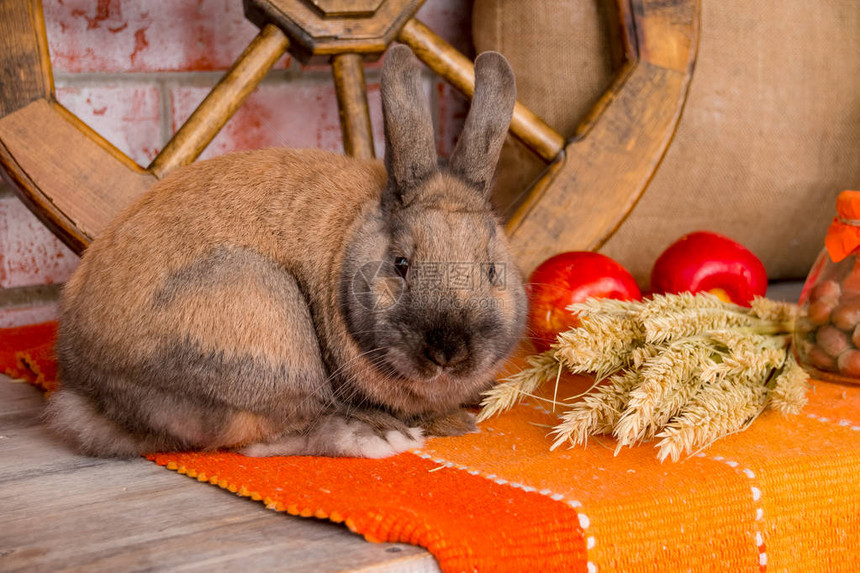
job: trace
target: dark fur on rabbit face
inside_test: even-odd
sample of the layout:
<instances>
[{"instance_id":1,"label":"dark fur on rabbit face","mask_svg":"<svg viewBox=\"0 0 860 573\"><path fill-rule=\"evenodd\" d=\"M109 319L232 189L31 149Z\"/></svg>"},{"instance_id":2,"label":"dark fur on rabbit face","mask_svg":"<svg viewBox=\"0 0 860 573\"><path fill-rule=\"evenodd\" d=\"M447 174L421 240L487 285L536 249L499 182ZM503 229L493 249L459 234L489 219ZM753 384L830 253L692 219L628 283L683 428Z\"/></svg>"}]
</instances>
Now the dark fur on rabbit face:
<instances>
[{"instance_id":1,"label":"dark fur on rabbit face","mask_svg":"<svg viewBox=\"0 0 860 573\"><path fill-rule=\"evenodd\" d=\"M476 397L486 388L522 333L526 312L526 300L521 277L511 256L507 241L489 202L492 177L511 116L515 95L514 77L506 61L498 53L481 54L476 63L477 88L464 131L447 165L441 165L436 155L431 121L414 58L406 48L389 51L383 76L383 102L386 122L388 186L382 198L381 215L360 228L344 260L340 301L350 333L365 353L377 350L375 364L399 389L388 388L384 399L378 389L364 385L360 393L383 400L398 412L413 413L420 408L448 410ZM401 81L385 81L396 74ZM362 386L361 377L352 383Z\"/></svg>"}]
</instances>

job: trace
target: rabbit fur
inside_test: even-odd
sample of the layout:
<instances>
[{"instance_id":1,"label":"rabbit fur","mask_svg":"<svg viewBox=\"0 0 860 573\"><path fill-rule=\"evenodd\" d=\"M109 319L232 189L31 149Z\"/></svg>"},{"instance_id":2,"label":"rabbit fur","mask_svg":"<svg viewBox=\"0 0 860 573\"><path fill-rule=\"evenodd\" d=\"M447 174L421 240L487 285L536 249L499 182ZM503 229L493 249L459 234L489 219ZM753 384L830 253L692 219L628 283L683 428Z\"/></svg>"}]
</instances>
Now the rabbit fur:
<instances>
[{"instance_id":1,"label":"rabbit fur","mask_svg":"<svg viewBox=\"0 0 860 573\"><path fill-rule=\"evenodd\" d=\"M44 418L52 429L85 455L126 457L154 451L234 449L249 455L313 455L383 457L421 446L426 435L454 435L476 430L472 415L461 409L487 388L521 336L527 307L521 278L487 196L515 101L514 76L501 54L485 53L476 60L476 93L459 142L446 165L437 158L432 124L417 61L409 49L400 45L388 51L381 78L386 146L385 162L358 160L318 150L271 149L234 153L181 168L160 181L108 226L86 251L63 292L57 348L61 387L48 401ZM461 289L438 283L432 275L454 264L471 273L471 286Z\"/></svg>"}]
</instances>

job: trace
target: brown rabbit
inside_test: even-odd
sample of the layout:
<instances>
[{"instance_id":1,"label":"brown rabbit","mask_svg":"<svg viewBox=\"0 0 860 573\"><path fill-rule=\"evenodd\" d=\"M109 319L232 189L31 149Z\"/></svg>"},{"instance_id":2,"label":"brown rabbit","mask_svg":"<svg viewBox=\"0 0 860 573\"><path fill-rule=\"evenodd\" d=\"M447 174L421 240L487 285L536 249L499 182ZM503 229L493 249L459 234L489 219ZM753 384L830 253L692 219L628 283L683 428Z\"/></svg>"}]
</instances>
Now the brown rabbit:
<instances>
[{"instance_id":1,"label":"brown rabbit","mask_svg":"<svg viewBox=\"0 0 860 573\"><path fill-rule=\"evenodd\" d=\"M62 388L50 398L45 414L48 424L83 453L101 456L132 456L151 451L231 448L250 455L315 455L383 457L422 445L425 434L452 435L475 430L473 418L461 408L486 388L520 337L527 309L522 280L488 200L491 179L511 117L515 94L513 73L501 54L483 53L476 61L476 93L463 133L446 167L437 158L429 109L423 93L418 62L407 47L391 48L381 73L386 146L385 162L362 161L320 151L274 149L237 153L194 164L167 176L113 222L86 252L63 294L57 350Z\"/></svg>"}]
</instances>

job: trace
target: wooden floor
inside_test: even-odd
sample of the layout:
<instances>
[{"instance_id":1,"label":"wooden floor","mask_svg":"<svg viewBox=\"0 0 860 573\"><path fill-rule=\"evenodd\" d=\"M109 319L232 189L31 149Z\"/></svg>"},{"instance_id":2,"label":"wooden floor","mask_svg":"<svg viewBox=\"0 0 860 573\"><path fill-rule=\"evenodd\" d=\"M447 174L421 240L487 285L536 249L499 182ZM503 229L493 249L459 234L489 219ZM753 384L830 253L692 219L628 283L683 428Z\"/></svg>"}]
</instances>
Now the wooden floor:
<instances>
[{"instance_id":1,"label":"wooden floor","mask_svg":"<svg viewBox=\"0 0 860 573\"><path fill-rule=\"evenodd\" d=\"M343 527L329 522L299 518L268 510L263 505L212 486L202 484L142 459L130 461L100 460L76 456L46 433L36 420L43 400L38 390L0 375L0 571L238 571L334 571L413 572L438 571L437 563L425 550L407 545L369 543Z\"/></svg>"}]
</instances>

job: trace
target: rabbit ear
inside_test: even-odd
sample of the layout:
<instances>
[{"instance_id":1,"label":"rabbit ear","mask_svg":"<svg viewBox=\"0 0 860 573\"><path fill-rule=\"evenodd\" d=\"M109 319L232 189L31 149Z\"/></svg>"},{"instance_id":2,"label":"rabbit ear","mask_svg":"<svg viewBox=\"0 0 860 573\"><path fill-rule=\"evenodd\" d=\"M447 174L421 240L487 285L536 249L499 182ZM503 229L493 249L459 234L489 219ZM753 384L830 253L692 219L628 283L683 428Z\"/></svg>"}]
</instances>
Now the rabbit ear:
<instances>
[{"instance_id":1,"label":"rabbit ear","mask_svg":"<svg viewBox=\"0 0 860 573\"><path fill-rule=\"evenodd\" d=\"M391 48L387 53L382 71L381 90L386 148L385 163L389 178L389 188L401 194L416 186L437 169L438 160L435 147L434 131L428 101L422 86L419 62L408 47L400 45Z\"/></svg>"},{"instance_id":2,"label":"rabbit ear","mask_svg":"<svg viewBox=\"0 0 860 573\"><path fill-rule=\"evenodd\" d=\"M475 90L470 110L465 122L464 128L450 159L450 169L461 178L472 184L487 194L510 123L516 96L516 87L513 71L504 56L496 52L484 52L478 56L475 62Z\"/></svg>"}]
</instances>

